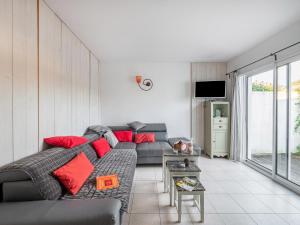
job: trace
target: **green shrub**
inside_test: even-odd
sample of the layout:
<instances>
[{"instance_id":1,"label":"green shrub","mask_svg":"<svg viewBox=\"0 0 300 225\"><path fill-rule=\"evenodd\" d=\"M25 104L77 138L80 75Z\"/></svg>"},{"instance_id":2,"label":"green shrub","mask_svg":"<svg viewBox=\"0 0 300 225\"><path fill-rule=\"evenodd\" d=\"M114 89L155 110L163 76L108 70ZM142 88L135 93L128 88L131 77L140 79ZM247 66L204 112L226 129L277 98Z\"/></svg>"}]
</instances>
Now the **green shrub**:
<instances>
[{"instance_id":1,"label":"green shrub","mask_svg":"<svg viewBox=\"0 0 300 225\"><path fill-rule=\"evenodd\" d=\"M273 90L273 85L270 83L255 81L252 84L252 91L259 92L272 92Z\"/></svg>"}]
</instances>

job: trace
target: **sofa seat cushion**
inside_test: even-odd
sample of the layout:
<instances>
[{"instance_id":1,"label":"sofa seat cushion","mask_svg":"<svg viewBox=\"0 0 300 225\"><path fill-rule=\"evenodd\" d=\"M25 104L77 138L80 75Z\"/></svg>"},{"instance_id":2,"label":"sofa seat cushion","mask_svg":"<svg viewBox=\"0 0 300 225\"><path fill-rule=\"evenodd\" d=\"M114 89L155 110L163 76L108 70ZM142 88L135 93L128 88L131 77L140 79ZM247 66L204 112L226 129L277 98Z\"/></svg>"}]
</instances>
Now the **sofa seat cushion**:
<instances>
[{"instance_id":1,"label":"sofa seat cushion","mask_svg":"<svg viewBox=\"0 0 300 225\"><path fill-rule=\"evenodd\" d=\"M95 165L94 171L77 194L74 196L68 193L61 198L66 199L93 199L114 198L120 200L122 203L121 212L126 212L128 208L129 201L132 185L137 159L136 151L134 151L131 149L113 149L103 157L104 158L99 159ZM101 191L96 189L96 177L101 176L110 175L117 174L120 184L118 188L110 189Z\"/></svg>"},{"instance_id":2,"label":"sofa seat cushion","mask_svg":"<svg viewBox=\"0 0 300 225\"><path fill-rule=\"evenodd\" d=\"M54 201L35 201L21 202L1 203L0 206L0 225L65 225L81 225L85 224L92 225L120 225L120 209L121 205L120 201L113 199L98 199L96 200L68 200L60 201L62 200Z\"/></svg>"},{"instance_id":3,"label":"sofa seat cushion","mask_svg":"<svg viewBox=\"0 0 300 225\"><path fill-rule=\"evenodd\" d=\"M172 149L168 142L155 142L153 143L145 143L137 144L137 148L136 149L138 157L145 157L158 156L162 157L162 154L164 150Z\"/></svg>"},{"instance_id":4,"label":"sofa seat cushion","mask_svg":"<svg viewBox=\"0 0 300 225\"><path fill-rule=\"evenodd\" d=\"M136 144L132 142L119 142L115 147L114 149L134 149L132 150L136 149Z\"/></svg>"}]
</instances>

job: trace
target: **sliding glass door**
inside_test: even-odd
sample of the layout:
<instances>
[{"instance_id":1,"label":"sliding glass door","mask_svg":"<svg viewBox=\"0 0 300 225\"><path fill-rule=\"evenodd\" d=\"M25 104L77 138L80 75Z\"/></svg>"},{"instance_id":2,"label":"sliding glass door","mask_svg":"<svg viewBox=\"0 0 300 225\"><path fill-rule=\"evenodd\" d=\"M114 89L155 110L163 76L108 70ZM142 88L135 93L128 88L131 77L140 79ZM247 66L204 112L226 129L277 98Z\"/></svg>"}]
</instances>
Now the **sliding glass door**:
<instances>
[{"instance_id":1,"label":"sliding glass door","mask_svg":"<svg viewBox=\"0 0 300 225\"><path fill-rule=\"evenodd\" d=\"M277 124L277 162L276 173L282 177L293 182L293 183L300 184L300 61L295 61L277 68L277 75Z\"/></svg>"},{"instance_id":2,"label":"sliding glass door","mask_svg":"<svg viewBox=\"0 0 300 225\"><path fill-rule=\"evenodd\" d=\"M290 123L289 130L290 128L289 137L289 143L291 150L291 155L292 157L290 161L290 175L289 179L295 183L300 184L300 60L290 64L290 103Z\"/></svg>"},{"instance_id":3,"label":"sliding glass door","mask_svg":"<svg viewBox=\"0 0 300 225\"><path fill-rule=\"evenodd\" d=\"M288 161L289 157L288 136L288 127L287 122L289 119L289 104L288 100L289 96L288 89L289 89L288 68L287 64L277 68L277 91L276 95L277 99L277 119L276 117L277 125L277 141L276 146L277 152L277 174L281 176L286 178L288 175Z\"/></svg>"},{"instance_id":4,"label":"sliding glass door","mask_svg":"<svg viewBox=\"0 0 300 225\"><path fill-rule=\"evenodd\" d=\"M270 170L272 169L272 164L273 134L273 96L274 86L273 81L274 79L273 70L267 70L267 71L260 73L255 74L247 78L248 83L247 114L247 155L248 159Z\"/></svg>"},{"instance_id":5,"label":"sliding glass door","mask_svg":"<svg viewBox=\"0 0 300 225\"><path fill-rule=\"evenodd\" d=\"M272 70L266 70L262 72L253 74L247 77L247 158L253 165L257 165L261 168L272 172L277 177L281 177L294 183L300 185L300 61L292 60L286 63L283 63L276 67L276 71Z\"/></svg>"}]
</instances>

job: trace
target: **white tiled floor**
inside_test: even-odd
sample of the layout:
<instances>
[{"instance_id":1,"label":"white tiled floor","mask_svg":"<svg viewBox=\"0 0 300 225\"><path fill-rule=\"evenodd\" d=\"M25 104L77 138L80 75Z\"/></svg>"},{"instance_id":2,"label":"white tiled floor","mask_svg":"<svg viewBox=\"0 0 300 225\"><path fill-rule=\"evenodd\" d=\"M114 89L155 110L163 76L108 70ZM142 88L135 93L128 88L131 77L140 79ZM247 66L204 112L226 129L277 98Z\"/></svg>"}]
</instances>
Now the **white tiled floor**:
<instances>
[{"instance_id":1,"label":"white tiled floor","mask_svg":"<svg viewBox=\"0 0 300 225\"><path fill-rule=\"evenodd\" d=\"M223 159L209 159L201 156L199 165L202 170L200 178L206 189L205 198L205 221L204 225L246 225L250 224L269 225L300 225L300 197L294 193L276 183L252 169L242 164ZM177 224L177 212L175 207L169 207L169 193L163 193L162 170L160 166L148 166L146 167L137 167L136 169L134 182L129 209L129 213L124 215L123 225L162 225ZM200 217L199 213L192 203L189 199L185 199L183 207L182 225L200 225L199 221Z\"/></svg>"}]
</instances>

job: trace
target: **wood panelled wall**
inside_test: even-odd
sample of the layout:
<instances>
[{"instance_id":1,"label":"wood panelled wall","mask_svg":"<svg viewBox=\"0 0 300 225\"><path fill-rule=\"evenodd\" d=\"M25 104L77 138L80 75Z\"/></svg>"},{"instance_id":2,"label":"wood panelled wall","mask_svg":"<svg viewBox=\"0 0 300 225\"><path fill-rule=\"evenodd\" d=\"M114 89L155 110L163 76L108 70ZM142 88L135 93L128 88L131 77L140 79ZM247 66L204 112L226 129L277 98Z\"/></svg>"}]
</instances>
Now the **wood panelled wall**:
<instances>
[{"instance_id":1,"label":"wood panelled wall","mask_svg":"<svg viewBox=\"0 0 300 225\"><path fill-rule=\"evenodd\" d=\"M39 14L39 71L39 90L40 94L39 105L40 119L39 128L40 145L45 136L62 135L78 135L83 134L88 125L100 123L100 84L99 61L72 32L48 7L43 1L40 1Z\"/></svg>"},{"instance_id":2,"label":"wood panelled wall","mask_svg":"<svg viewBox=\"0 0 300 225\"><path fill-rule=\"evenodd\" d=\"M13 156L12 145L13 141L12 126L12 66L12 0L1 0L0 11L0 71L0 118L0 142L1 146L0 151L0 165L13 160Z\"/></svg>"},{"instance_id":3,"label":"wood panelled wall","mask_svg":"<svg viewBox=\"0 0 300 225\"><path fill-rule=\"evenodd\" d=\"M0 7L0 138L0 165L13 161L43 149L43 137L58 135L82 135L87 126L101 123L100 107L100 62L42 0L0 0Z\"/></svg>"},{"instance_id":4,"label":"wood panelled wall","mask_svg":"<svg viewBox=\"0 0 300 225\"><path fill-rule=\"evenodd\" d=\"M226 73L226 63L192 63L192 69L191 67L192 77L192 96L195 96L194 92L195 88L194 85L196 81L222 80L226 80L229 78L225 75ZM204 112L205 100L192 97L192 136L195 142L204 148L204 142L205 138L204 131ZM229 89L227 85L227 94ZM228 81L227 84L228 86Z\"/></svg>"}]
</instances>

